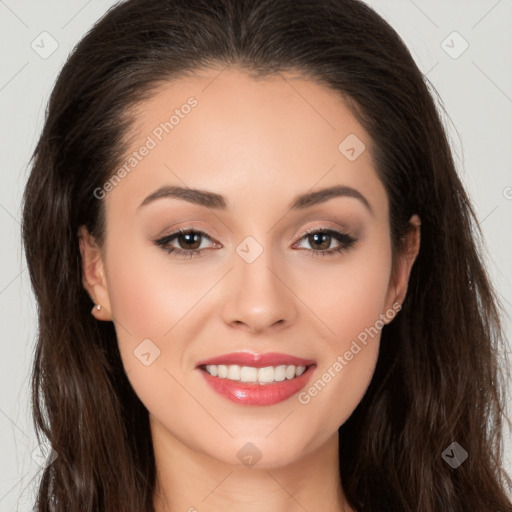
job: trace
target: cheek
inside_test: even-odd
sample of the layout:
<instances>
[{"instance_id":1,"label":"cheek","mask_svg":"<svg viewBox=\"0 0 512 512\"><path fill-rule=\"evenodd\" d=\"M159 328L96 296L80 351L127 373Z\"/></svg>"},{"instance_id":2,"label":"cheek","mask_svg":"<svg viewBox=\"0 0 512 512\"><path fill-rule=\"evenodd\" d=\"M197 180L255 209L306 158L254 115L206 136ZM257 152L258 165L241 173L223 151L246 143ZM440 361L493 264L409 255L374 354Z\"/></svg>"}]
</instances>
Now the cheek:
<instances>
[{"instance_id":1,"label":"cheek","mask_svg":"<svg viewBox=\"0 0 512 512\"><path fill-rule=\"evenodd\" d=\"M361 400L372 378L379 353L380 334L383 326L382 316L393 318L395 311L386 312L385 307L391 271L391 247L384 239L381 244L375 244L363 251L354 252L343 261L335 272L331 269L315 273L315 286L310 286L309 299L314 306L314 313L328 329L323 329L324 334L319 351L318 367L310 384L298 397L298 401L309 413L312 421L316 423L316 428L328 432L337 428L346 421Z\"/></svg>"},{"instance_id":2,"label":"cheek","mask_svg":"<svg viewBox=\"0 0 512 512\"><path fill-rule=\"evenodd\" d=\"M161 338L172 329L174 325L190 312L210 286L214 276L196 272L186 268L186 261L179 264L171 264L171 257L158 248L149 248L135 241L129 253L122 254L118 247L112 247L108 259L109 292L112 310L116 318L134 338Z\"/></svg>"},{"instance_id":3,"label":"cheek","mask_svg":"<svg viewBox=\"0 0 512 512\"><path fill-rule=\"evenodd\" d=\"M187 422L181 414L175 415L172 411L187 411L187 418L198 418L199 423L208 423L209 419L204 417L204 411L194 401L183 385L183 366L189 342L195 335L200 324L197 320L198 302L215 281L211 273L186 270L186 264L171 264L165 252L134 242L128 254L121 247L112 245L109 250L107 260L107 271L109 278L109 291L121 358L128 378L137 395L151 413L165 419L165 424L172 432L179 432ZM217 428L215 422L210 418L209 428Z\"/></svg>"},{"instance_id":4,"label":"cheek","mask_svg":"<svg viewBox=\"0 0 512 512\"><path fill-rule=\"evenodd\" d=\"M329 333L330 345L341 351L348 342L355 338L365 329L374 325L384 311L391 273L391 247L384 239L381 243L369 244L363 248L346 253L337 263L323 265L317 264L314 273L314 279L310 278L298 277L301 281L302 296L307 297L307 303L316 315L328 329L323 331ZM304 268L300 275L313 275L312 271L306 272Z\"/></svg>"}]
</instances>

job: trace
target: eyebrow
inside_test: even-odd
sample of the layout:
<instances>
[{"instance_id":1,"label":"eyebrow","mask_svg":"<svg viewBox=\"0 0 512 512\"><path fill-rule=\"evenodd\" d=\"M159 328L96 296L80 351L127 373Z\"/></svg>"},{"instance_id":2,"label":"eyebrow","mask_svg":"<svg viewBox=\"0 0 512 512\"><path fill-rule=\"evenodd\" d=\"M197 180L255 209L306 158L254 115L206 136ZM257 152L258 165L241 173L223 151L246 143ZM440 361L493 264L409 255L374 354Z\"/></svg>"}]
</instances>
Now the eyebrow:
<instances>
[{"instance_id":1,"label":"eyebrow","mask_svg":"<svg viewBox=\"0 0 512 512\"><path fill-rule=\"evenodd\" d=\"M227 208L227 203L223 196L209 191L176 186L163 186L158 189L145 198L139 206L139 208L159 199L168 198L173 198L182 200L205 207L219 210L223 210ZM336 197L348 197L357 199L373 214L372 207L366 198L357 190L351 187L345 186L335 186L303 194L296 197L289 206L289 210L299 210L316 205Z\"/></svg>"}]
</instances>

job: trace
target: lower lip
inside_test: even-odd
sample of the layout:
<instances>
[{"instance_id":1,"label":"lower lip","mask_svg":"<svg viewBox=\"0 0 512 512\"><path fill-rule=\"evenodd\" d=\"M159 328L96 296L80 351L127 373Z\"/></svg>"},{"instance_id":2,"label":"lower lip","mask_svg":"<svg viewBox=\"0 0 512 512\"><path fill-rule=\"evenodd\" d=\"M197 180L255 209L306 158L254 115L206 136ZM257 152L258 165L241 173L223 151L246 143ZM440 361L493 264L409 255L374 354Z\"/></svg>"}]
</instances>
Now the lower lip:
<instances>
[{"instance_id":1,"label":"lower lip","mask_svg":"<svg viewBox=\"0 0 512 512\"><path fill-rule=\"evenodd\" d=\"M215 377L212 376L204 370L200 370L206 381L214 391L228 399L238 404L263 406L276 404L286 400L304 388L314 369L314 366L308 366L306 370L301 376L288 380L266 384L250 383Z\"/></svg>"}]
</instances>

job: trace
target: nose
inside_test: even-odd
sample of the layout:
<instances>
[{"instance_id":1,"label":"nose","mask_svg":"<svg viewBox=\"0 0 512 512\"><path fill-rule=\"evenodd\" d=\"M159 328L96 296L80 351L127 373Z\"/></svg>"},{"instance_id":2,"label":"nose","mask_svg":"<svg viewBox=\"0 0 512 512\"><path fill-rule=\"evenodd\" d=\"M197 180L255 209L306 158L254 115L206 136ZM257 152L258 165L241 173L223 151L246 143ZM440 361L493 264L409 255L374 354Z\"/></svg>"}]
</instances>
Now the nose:
<instances>
[{"instance_id":1,"label":"nose","mask_svg":"<svg viewBox=\"0 0 512 512\"><path fill-rule=\"evenodd\" d=\"M234 267L227 277L225 285L225 300L222 311L223 320L230 326L253 334L284 329L293 323L297 315L297 307L296 298L283 272L277 270L268 256L266 250L253 263L248 263L237 255Z\"/></svg>"}]
</instances>

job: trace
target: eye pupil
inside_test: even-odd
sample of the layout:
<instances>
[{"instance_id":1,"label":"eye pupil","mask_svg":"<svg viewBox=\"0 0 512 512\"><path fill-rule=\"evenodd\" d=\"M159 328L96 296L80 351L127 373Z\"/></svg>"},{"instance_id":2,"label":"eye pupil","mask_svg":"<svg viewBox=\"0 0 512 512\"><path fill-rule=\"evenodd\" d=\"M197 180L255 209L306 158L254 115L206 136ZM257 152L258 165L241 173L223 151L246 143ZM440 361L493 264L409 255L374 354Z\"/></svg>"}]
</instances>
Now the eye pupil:
<instances>
[{"instance_id":1,"label":"eye pupil","mask_svg":"<svg viewBox=\"0 0 512 512\"><path fill-rule=\"evenodd\" d=\"M317 249L329 249L331 242L331 236L327 234L323 233L313 233L315 234L309 235L309 241L312 246L315 244L320 244L320 247L317 247ZM322 238L325 240L318 240Z\"/></svg>"},{"instance_id":2,"label":"eye pupil","mask_svg":"<svg viewBox=\"0 0 512 512\"><path fill-rule=\"evenodd\" d=\"M178 239L179 240L179 244L182 248L189 249L196 249L200 246L201 236L199 233L191 232L187 233L182 233ZM180 242L185 239L187 245L185 246Z\"/></svg>"}]
</instances>

